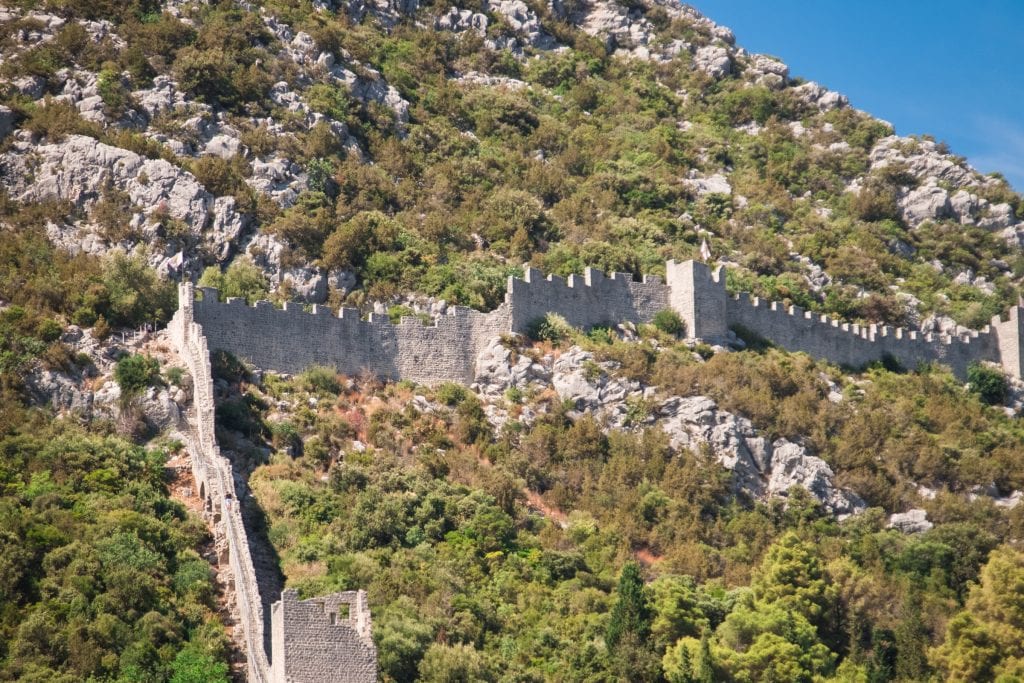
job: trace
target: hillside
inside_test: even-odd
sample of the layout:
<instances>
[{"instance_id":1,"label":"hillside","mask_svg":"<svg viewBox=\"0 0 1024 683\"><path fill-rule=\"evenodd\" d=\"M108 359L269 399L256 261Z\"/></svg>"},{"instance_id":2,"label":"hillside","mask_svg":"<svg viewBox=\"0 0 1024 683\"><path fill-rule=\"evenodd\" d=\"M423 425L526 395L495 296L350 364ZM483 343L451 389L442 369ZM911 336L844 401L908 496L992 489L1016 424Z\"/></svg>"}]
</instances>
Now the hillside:
<instances>
[{"instance_id":1,"label":"hillside","mask_svg":"<svg viewBox=\"0 0 1024 683\"><path fill-rule=\"evenodd\" d=\"M180 438L192 387L162 334L137 342L124 331L165 325L176 308L174 281L192 279L232 296L352 307L393 317L442 315L452 304L493 311L525 264L562 277L585 269L664 276L666 260L699 258L703 241L728 274L727 287L856 323L882 323L956 334L980 328L1020 300L1024 278L1024 201L999 175L982 176L935 139L904 137L828 88L794 75L778 59L745 51L730 32L691 8L657 0L485 0L478 4L281 0L244 2L19 0L0 8L0 499L0 678L14 680L223 680L239 662L229 594L188 484L159 475L166 458L185 458ZM736 330L728 347L683 340L676 320L578 330L551 316L529 337L497 339L478 360L473 385L418 386L314 368L288 378L217 358L218 440L248 482L267 559L302 596L361 588L369 593L382 680L977 680L1024 675L1019 617L1011 589L1024 580L1021 385L987 365L972 366L966 385L940 366L841 368L772 347L750 330Z\"/></svg>"}]
</instances>

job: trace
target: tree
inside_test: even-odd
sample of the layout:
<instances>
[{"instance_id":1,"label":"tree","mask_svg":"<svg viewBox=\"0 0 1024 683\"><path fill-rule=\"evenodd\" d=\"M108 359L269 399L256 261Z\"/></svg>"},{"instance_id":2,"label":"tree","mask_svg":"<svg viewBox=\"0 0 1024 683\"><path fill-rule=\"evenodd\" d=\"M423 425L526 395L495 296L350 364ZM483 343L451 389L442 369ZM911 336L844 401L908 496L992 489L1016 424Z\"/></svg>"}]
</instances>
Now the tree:
<instances>
[{"instance_id":1,"label":"tree","mask_svg":"<svg viewBox=\"0 0 1024 683\"><path fill-rule=\"evenodd\" d=\"M463 644L449 645L434 643L426 652L419 666L419 680L429 683L474 683L491 679L482 656L472 645Z\"/></svg>"},{"instance_id":2,"label":"tree","mask_svg":"<svg viewBox=\"0 0 1024 683\"><path fill-rule=\"evenodd\" d=\"M190 644L180 651L175 658L171 666L172 672L170 683L229 683L228 675L229 669L227 663L218 661L195 646Z\"/></svg>"},{"instance_id":3,"label":"tree","mask_svg":"<svg viewBox=\"0 0 1024 683\"><path fill-rule=\"evenodd\" d=\"M611 613L606 635L606 642L610 649L614 649L625 634L631 634L642 641L650 633L651 613L644 587L639 565L635 562L628 562L622 569L618 586L618 599Z\"/></svg>"},{"instance_id":4,"label":"tree","mask_svg":"<svg viewBox=\"0 0 1024 683\"><path fill-rule=\"evenodd\" d=\"M967 372L967 378L971 391L977 394L982 401L991 405L1000 405L1005 401L1008 388L1007 380L1004 374L997 368L978 362L974 362L969 365Z\"/></svg>"},{"instance_id":5,"label":"tree","mask_svg":"<svg viewBox=\"0 0 1024 683\"><path fill-rule=\"evenodd\" d=\"M268 283L262 272L247 257L233 261L224 273L215 266L211 266L205 269L197 284L203 287L213 287L219 290L220 296L245 298L250 303L268 297Z\"/></svg>"},{"instance_id":6,"label":"tree","mask_svg":"<svg viewBox=\"0 0 1024 683\"><path fill-rule=\"evenodd\" d=\"M139 353L121 358L115 366L114 375L115 380L121 389L122 397L129 398L139 394L148 387L155 385L159 378L159 362L154 358Z\"/></svg>"},{"instance_id":7,"label":"tree","mask_svg":"<svg viewBox=\"0 0 1024 683\"><path fill-rule=\"evenodd\" d=\"M931 661L949 681L991 680L1003 676L1010 680L1024 672L1024 554L1009 547L1001 547L993 552L982 570L979 583L973 587L964 610L957 614L948 624L945 641L930 653Z\"/></svg>"}]
</instances>

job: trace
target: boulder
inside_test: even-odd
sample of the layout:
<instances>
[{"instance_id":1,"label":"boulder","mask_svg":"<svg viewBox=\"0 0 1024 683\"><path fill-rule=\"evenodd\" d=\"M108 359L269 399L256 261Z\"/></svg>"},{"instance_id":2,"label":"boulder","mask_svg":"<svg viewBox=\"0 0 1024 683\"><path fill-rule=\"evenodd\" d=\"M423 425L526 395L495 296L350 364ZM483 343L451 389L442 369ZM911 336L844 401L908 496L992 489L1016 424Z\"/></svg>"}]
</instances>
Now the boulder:
<instances>
[{"instance_id":1,"label":"boulder","mask_svg":"<svg viewBox=\"0 0 1024 683\"><path fill-rule=\"evenodd\" d=\"M952 213L949 193L944 189L933 183L929 183L908 192L898 203L901 216L908 225L915 227L928 220L939 220L950 217Z\"/></svg>"},{"instance_id":2,"label":"boulder","mask_svg":"<svg viewBox=\"0 0 1024 683\"><path fill-rule=\"evenodd\" d=\"M905 534L920 533L930 530L934 526L927 518L927 512L923 509L912 509L903 513L897 513L890 515L887 526L887 528L895 529Z\"/></svg>"},{"instance_id":3,"label":"boulder","mask_svg":"<svg viewBox=\"0 0 1024 683\"><path fill-rule=\"evenodd\" d=\"M719 79L729 74L732 68L732 59L729 52L726 48L715 45L707 45L697 49L696 53L694 54L693 61L695 67L715 79Z\"/></svg>"}]
</instances>

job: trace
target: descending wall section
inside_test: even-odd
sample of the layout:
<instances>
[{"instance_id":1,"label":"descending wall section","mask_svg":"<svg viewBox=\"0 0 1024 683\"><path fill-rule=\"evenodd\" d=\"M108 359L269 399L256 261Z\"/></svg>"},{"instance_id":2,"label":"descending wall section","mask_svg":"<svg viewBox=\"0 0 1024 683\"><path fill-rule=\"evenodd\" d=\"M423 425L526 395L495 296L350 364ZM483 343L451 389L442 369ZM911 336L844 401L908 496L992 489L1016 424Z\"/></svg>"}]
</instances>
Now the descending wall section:
<instances>
[{"instance_id":1,"label":"descending wall section","mask_svg":"<svg viewBox=\"0 0 1024 683\"><path fill-rule=\"evenodd\" d=\"M195 320L202 325L211 348L227 350L259 367L296 374L313 365L333 366L344 374L355 375L366 372L388 379L406 379L429 384L443 381L472 382L475 358L486 342L509 330L509 313L506 304L487 314L463 307L453 307L431 325L425 325L416 317L403 318L399 325L391 324L386 316L371 315L369 320L362 320L357 309L343 309L337 317L327 308L315 306L307 313L301 304L286 304L283 310L264 300L251 307L242 299L230 299L225 303L219 302L217 289L203 288L203 299L195 303Z\"/></svg>"},{"instance_id":2,"label":"descending wall section","mask_svg":"<svg viewBox=\"0 0 1024 683\"><path fill-rule=\"evenodd\" d=\"M634 281L630 273L614 273L609 276L588 267L582 277L571 275L566 279L552 275L546 278L536 269L524 267L524 279L509 278L505 304L511 307L511 331L524 334L533 322L549 313L561 314L572 326L586 329L598 325L628 321L636 323L648 321L659 311L669 307L669 289L657 276L645 276L641 282Z\"/></svg>"},{"instance_id":3,"label":"descending wall section","mask_svg":"<svg viewBox=\"0 0 1024 683\"><path fill-rule=\"evenodd\" d=\"M190 452L194 477L204 502L204 512L214 522L217 533L227 539L228 559L232 572L248 662L248 680L257 683L269 683L269 664L263 641L264 628L262 603L234 485L231 463L221 455L215 438L214 393L208 345L201 328L193 319L193 299L191 285L184 285L179 290L179 309L168 328L172 340L189 369L193 382L193 403L195 414Z\"/></svg>"}]
</instances>

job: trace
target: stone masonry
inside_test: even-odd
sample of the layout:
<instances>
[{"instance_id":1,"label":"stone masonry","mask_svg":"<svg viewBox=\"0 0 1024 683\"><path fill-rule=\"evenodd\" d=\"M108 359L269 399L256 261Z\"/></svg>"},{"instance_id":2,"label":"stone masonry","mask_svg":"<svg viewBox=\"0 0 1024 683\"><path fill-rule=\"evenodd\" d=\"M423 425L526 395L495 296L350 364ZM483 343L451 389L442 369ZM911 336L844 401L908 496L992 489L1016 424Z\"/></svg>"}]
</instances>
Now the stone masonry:
<instances>
[{"instance_id":1,"label":"stone masonry","mask_svg":"<svg viewBox=\"0 0 1024 683\"><path fill-rule=\"evenodd\" d=\"M193 377L193 411L189 444L193 474L204 504L204 514L213 522L218 544L227 546L227 561L230 566L246 651L248 680L258 683L277 683L315 681L326 683L374 681L376 677L376 651L370 635L371 625L365 593L339 593L317 598L311 603L331 607L318 615L309 615L305 602L298 601L294 591L284 591L281 601L272 605L271 656L264 649L264 612L248 540L235 490L232 464L220 452L215 436L215 409L209 345L201 326L195 322L192 295L180 298L179 309L169 325L170 337ZM351 606L344 620L339 618L342 604ZM314 677L306 674L311 671L319 672Z\"/></svg>"},{"instance_id":2,"label":"stone masonry","mask_svg":"<svg viewBox=\"0 0 1024 683\"><path fill-rule=\"evenodd\" d=\"M971 361L990 361L1002 365L1006 372L1019 379L1024 368L1024 318L1019 307L1012 308L1006 321L994 317L989 327L960 336L936 335L887 326L850 324L745 294L731 297L726 293L724 268L713 270L701 262L667 262L665 283L651 275L637 283L628 273L607 275L589 268L582 277L542 277L538 271L526 267L523 279L509 278L504 302L490 314L454 306L428 326L416 318L403 318L397 326L378 314L363 320L356 309L342 309L339 315L315 305L309 313L299 304L286 304L282 310L265 301L252 306L237 298L221 303L215 289L203 289L202 298L194 302L195 321L201 325L211 348L229 351L261 368L294 374L314 365L333 366L344 374L355 375L365 372L387 379L409 379L426 385L449 381L470 383L475 375L475 359L490 340L504 333L525 333L533 322L548 313L559 313L573 326L584 328L617 322L649 322L659 310L674 309L684 321L688 337L722 344L731 328L741 326L790 351L802 352L854 369L889 356L911 370L924 363L938 362L949 366L958 377L964 377ZM187 283L180 292L182 301L194 299Z\"/></svg>"},{"instance_id":3,"label":"stone masonry","mask_svg":"<svg viewBox=\"0 0 1024 683\"><path fill-rule=\"evenodd\" d=\"M350 591L300 601L296 591L288 589L282 592L281 600L272 605L272 664L273 680L294 683L318 683L322 681L342 681L354 683L373 683L377 677L376 651L371 635L371 620L365 591Z\"/></svg>"}]
</instances>

